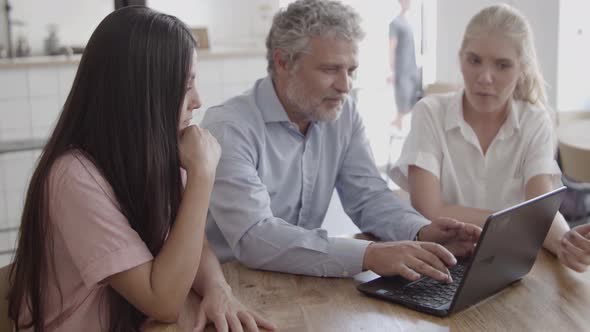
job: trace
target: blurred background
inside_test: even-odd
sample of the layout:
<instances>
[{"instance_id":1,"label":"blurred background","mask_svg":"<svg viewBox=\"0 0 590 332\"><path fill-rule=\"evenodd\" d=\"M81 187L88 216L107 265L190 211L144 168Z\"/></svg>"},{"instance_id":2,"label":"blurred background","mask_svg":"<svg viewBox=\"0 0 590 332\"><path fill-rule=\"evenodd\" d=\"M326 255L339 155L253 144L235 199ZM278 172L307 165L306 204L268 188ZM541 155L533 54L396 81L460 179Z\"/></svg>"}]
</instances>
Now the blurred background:
<instances>
[{"instance_id":1,"label":"blurred background","mask_svg":"<svg viewBox=\"0 0 590 332\"><path fill-rule=\"evenodd\" d=\"M115 0L0 0L0 267L8 262L12 254L18 230L24 194L37 157L59 114L72 83L80 56L91 33L105 15L122 6L140 4L177 16L189 25L200 40L198 80L203 106L196 114L195 121L199 122L207 108L250 88L255 80L267 74L264 43L274 12L290 4L291 0ZM523 0L501 1L475 0L413 0L406 17L413 31L416 64L420 72L420 85L425 94L458 88L462 84L457 55L463 32L470 17L483 7L499 2L509 3L519 9L528 17L536 37L536 45L542 71L548 83L549 103L562 123L590 117L590 93L586 79L590 77L590 21L586 17L590 9L590 2L582 0ZM389 78L389 24L400 12L399 0L342 0L359 11L366 37L360 46L360 64L353 93L366 126L377 165L383 171L398 158L412 115L404 117L402 130L393 129L390 124L396 113L393 90ZM358 231L343 212L335 194L325 226L333 234L349 234Z\"/></svg>"}]
</instances>

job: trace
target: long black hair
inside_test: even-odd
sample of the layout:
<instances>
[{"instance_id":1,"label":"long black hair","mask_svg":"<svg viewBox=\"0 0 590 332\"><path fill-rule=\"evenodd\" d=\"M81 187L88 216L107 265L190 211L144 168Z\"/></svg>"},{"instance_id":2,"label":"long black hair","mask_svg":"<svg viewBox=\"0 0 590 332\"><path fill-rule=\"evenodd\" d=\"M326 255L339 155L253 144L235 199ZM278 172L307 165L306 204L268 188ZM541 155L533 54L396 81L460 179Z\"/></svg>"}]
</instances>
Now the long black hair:
<instances>
[{"instance_id":1,"label":"long black hair","mask_svg":"<svg viewBox=\"0 0 590 332\"><path fill-rule=\"evenodd\" d=\"M166 235L176 216L181 197L181 181L179 173L178 140L179 113L181 109L196 41L185 25L175 17L156 12L145 7L126 7L110 14L101 22L92 35L81 59L74 82L56 126L43 151L32 177L26 196L15 259L10 272L9 315L13 321L18 322L24 305L31 314L31 321L21 323L20 329L33 327L35 331L43 331L46 312L49 267L54 267L52 229L48 214L48 177L55 160L72 149L80 150L93 162L113 189L121 211L155 257L160 250ZM112 289L108 288L109 331L130 331L138 329L146 317Z\"/></svg>"}]
</instances>

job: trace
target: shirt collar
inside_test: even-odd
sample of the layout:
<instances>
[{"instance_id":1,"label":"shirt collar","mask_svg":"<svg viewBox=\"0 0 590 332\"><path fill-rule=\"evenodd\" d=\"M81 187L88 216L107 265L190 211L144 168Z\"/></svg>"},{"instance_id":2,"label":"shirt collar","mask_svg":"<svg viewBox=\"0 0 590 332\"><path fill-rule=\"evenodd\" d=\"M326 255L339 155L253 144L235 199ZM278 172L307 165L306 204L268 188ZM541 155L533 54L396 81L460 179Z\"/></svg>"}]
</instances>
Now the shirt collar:
<instances>
[{"instance_id":1,"label":"shirt collar","mask_svg":"<svg viewBox=\"0 0 590 332\"><path fill-rule=\"evenodd\" d=\"M288 122L290 121L287 114L276 93L271 77L265 77L257 88L256 95L257 103L265 123L274 122Z\"/></svg>"},{"instance_id":2,"label":"shirt collar","mask_svg":"<svg viewBox=\"0 0 590 332\"><path fill-rule=\"evenodd\" d=\"M444 127L446 132L457 127L461 127L464 122L463 115L463 107L462 100L464 92L462 89L453 96L448 108L445 111L445 118Z\"/></svg>"},{"instance_id":3,"label":"shirt collar","mask_svg":"<svg viewBox=\"0 0 590 332\"><path fill-rule=\"evenodd\" d=\"M459 91L461 92L456 93L451 102L448 109L446 110L445 119L445 132L458 127L463 131L464 131L467 124L464 119L463 114L463 100L464 90ZM506 138L512 135L516 131L520 130L519 114L524 103L512 100L509 105L508 115L498 134L498 138Z\"/></svg>"},{"instance_id":4,"label":"shirt collar","mask_svg":"<svg viewBox=\"0 0 590 332\"><path fill-rule=\"evenodd\" d=\"M524 103L512 100L508 107L510 107L507 118L505 122L501 128L498 134L498 138L502 139L510 137L514 133L520 131L520 126L519 115L522 110L521 109Z\"/></svg>"}]
</instances>

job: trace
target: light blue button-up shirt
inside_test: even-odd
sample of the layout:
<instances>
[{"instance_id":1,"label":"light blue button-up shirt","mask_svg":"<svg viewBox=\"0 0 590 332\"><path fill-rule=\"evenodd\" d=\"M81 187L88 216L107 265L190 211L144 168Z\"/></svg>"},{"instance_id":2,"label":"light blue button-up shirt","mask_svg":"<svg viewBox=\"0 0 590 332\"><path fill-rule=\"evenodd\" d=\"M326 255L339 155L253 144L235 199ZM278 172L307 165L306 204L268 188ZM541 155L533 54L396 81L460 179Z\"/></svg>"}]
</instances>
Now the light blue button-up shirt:
<instances>
[{"instance_id":1,"label":"light blue button-up shirt","mask_svg":"<svg viewBox=\"0 0 590 332\"><path fill-rule=\"evenodd\" d=\"M222 151L211 199L206 230L210 245L222 262L235 258L247 266L253 268L317 276L351 276L362 271L364 253L369 242L357 239L330 237L321 227L335 187L345 211L360 230L384 240L412 240L420 228L430 222L391 192L380 175L371 153L363 124L352 100L348 97L338 119L332 122L312 122L305 136L289 119L275 92L272 80L267 77L256 82L253 89L218 106L209 109L202 123L219 141Z\"/></svg>"}]
</instances>

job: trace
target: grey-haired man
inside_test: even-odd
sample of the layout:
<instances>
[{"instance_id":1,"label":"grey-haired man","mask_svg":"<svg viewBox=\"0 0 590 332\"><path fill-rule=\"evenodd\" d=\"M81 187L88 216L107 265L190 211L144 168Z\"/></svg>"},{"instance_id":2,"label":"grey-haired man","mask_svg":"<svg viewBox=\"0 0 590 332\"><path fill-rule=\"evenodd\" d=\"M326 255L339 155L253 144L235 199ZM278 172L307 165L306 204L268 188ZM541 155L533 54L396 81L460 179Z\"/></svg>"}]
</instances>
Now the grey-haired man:
<instances>
[{"instance_id":1,"label":"grey-haired man","mask_svg":"<svg viewBox=\"0 0 590 332\"><path fill-rule=\"evenodd\" d=\"M316 276L345 277L370 269L381 275L402 275L410 280L424 274L444 282L449 280L447 267L457 262L452 253L465 254L471 250L479 234L479 228L448 219L429 221L398 199L381 178L370 152L363 124L350 97L352 78L358 66L358 43L363 37L357 12L336 1L298 0L275 16L267 41L268 76L256 82L252 90L207 111L203 124L218 140L222 148L208 217L207 234L211 245L221 260L236 259L253 268ZM335 187L346 212L359 228L386 242L375 242L346 238L331 237L321 227Z\"/></svg>"}]
</instances>

